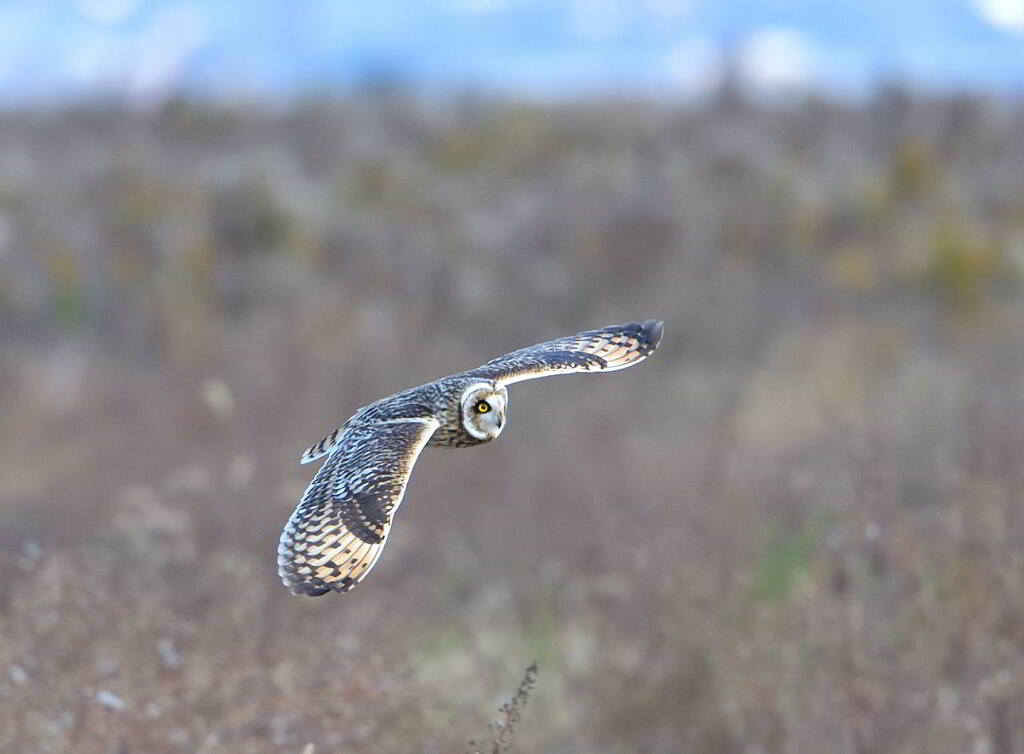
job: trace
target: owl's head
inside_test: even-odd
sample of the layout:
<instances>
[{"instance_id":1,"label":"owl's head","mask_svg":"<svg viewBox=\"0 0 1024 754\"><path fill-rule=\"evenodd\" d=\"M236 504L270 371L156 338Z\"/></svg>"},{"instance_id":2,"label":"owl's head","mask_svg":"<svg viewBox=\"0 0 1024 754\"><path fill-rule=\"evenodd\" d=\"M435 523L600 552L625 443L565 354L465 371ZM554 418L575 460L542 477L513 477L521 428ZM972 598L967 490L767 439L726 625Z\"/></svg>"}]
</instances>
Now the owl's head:
<instances>
[{"instance_id":1,"label":"owl's head","mask_svg":"<svg viewBox=\"0 0 1024 754\"><path fill-rule=\"evenodd\" d=\"M469 434L479 440L486 441L495 439L500 433L505 423L507 402L507 391L504 387L487 382L472 383L462 391L461 398L461 416L463 425Z\"/></svg>"}]
</instances>

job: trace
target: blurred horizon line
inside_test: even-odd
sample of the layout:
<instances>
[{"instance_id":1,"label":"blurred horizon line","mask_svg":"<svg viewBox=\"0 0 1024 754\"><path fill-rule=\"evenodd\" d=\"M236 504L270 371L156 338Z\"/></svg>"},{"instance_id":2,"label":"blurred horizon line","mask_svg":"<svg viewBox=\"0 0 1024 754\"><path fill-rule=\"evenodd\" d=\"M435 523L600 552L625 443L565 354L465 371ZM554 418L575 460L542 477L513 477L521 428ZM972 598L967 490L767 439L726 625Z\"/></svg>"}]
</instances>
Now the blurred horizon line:
<instances>
[{"instance_id":1,"label":"blurred horizon line","mask_svg":"<svg viewBox=\"0 0 1024 754\"><path fill-rule=\"evenodd\" d=\"M423 105L448 105L473 102L543 107L617 103L633 103L644 106L662 106L669 109L701 108L717 101L769 107L787 107L816 102L843 107L860 107L893 95L924 101L946 101L969 99L1012 106L1024 104L1024 87L1012 90L974 87L925 87L906 79L880 77L869 85L854 92L826 87L805 87L782 90L764 90L738 76L726 78L700 94L658 93L648 88L625 89L609 87L598 87L572 92L546 93L476 84L424 87L402 77L371 77L343 86L315 82L280 92L249 92L226 96L220 92L184 87L171 89L152 96L139 97L116 91L96 90L67 94L9 99L0 96L0 114L55 112L71 109L113 108L128 111L158 110L178 104L215 109L253 109L267 112L284 111L312 104L341 104L371 99L392 98Z\"/></svg>"}]
</instances>

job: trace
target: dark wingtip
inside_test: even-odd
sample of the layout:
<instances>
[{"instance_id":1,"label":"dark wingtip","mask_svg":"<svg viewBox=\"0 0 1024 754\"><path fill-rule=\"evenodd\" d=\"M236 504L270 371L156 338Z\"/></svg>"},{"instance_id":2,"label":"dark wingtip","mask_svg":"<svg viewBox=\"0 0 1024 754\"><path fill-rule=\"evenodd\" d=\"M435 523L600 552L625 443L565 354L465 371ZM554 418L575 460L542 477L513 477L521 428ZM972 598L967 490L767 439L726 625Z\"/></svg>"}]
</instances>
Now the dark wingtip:
<instances>
[{"instance_id":1,"label":"dark wingtip","mask_svg":"<svg viewBox=\"0 0 1024 754\"><path fill-rule=\"evenodd\" d=\"M651 351L657 348L663 335L664 325L664 321L651 319L642 323L642 328L646 336Z\"/></svg>"}]
</instances>

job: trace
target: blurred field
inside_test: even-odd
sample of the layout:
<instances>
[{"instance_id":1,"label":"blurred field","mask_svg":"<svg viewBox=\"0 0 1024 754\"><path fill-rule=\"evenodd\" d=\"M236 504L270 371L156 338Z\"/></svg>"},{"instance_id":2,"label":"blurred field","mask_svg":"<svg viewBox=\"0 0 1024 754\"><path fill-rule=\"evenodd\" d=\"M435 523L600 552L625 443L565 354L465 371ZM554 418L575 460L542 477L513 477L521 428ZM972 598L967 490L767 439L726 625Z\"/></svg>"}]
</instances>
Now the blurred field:
<instances>
[{"instance_id":1,"label":"blurred field","mask_svg":"<svg viewBox=\"0 0 1024 754\"><path fill-rule=\"evenodd\" d=\"M846 752L1011 753L1024 743L1024 106L968 98L928 100L890 89L858 107L817 100L766 106L727 91L700 107L674 108L626 101L543 106L472 98L427 104L386 92L270 110L175 102L146 113L99 106L0 113L0 628L0 752L297 752L461 752L485 731L535 658L540 674L512 747L521 752ZM417 466L387 552L366 582L350 594L313 600L290 597L275 577L276 537L313 471L297 464L298 454L366 402L546 338L647 316L666 319L666 339L654 359L626 373L526 382L511 389L510 425L497 444L466 451L427 450Z\"/></svg>"}]
</instances>

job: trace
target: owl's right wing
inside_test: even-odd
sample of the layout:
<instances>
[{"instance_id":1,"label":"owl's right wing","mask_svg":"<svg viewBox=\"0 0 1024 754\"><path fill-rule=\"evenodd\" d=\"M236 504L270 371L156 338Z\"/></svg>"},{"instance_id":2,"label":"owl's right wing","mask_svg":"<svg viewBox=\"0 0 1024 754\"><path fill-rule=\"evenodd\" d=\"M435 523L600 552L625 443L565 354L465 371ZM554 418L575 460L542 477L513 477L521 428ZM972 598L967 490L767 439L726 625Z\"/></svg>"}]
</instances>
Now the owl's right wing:
<instances>
[{"instance_id":1,"label":"owl's right wing","mask_svg":"<svg viewBox=\"0 0 1024 754\"><path fill-rule=\"evenodd\" d=\"M422 449L440 424L435 418L426 417L389 420L347 426L310 484L283 531L278 550L278 573L293 594L322 595L332 590L342 592L350 590L371 570L386 543L395 510L402 500L412 469Z\"/></svg>"},{"instance_id":2,"label":"owl's right wing","mask_svg":"<svg viewBox=\"0 0 1024 754\"><path fill-rule=\"evenodd\" d=\"M494 359L469 373L472 375L495 380L500 384L506 385L525 380L559 374L619 370L638 363L654 352L661 340L664 322L648 320L642 323L632 323L610 326L577 334L517 350Z\"/></svg>"}]
</instances>

